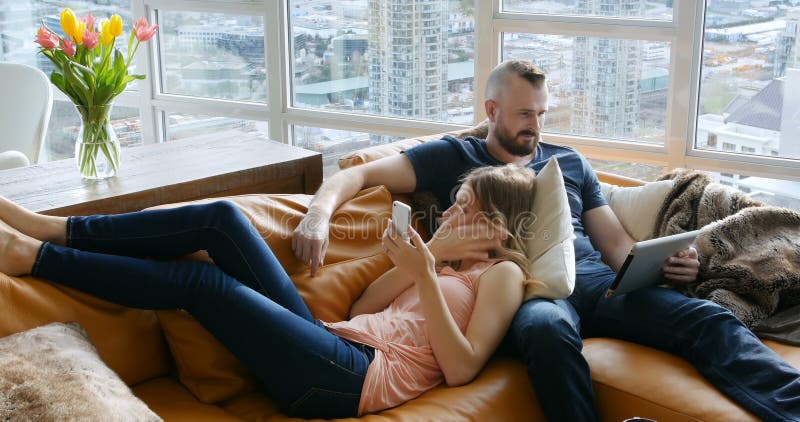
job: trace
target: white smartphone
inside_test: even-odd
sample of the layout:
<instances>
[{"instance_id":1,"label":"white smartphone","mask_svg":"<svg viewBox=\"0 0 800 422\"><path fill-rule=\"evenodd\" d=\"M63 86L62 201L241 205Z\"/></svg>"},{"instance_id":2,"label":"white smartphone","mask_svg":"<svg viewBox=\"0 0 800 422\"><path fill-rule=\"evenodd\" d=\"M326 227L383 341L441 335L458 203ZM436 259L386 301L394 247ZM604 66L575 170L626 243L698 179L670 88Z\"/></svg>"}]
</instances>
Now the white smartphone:
<instances>
[{"instance_id":1,"label":"white smartphone","mask_svg":"<svg viewBox=\"0 0 800 422\"><path fill-rule=\"evenodd\" d=\"M393 203L392 220L396 230L404 239L408 239L408 227L410 223L411 215L411 208L407 205L398 201L394 201Z\"/></svg>"}]
</instances>

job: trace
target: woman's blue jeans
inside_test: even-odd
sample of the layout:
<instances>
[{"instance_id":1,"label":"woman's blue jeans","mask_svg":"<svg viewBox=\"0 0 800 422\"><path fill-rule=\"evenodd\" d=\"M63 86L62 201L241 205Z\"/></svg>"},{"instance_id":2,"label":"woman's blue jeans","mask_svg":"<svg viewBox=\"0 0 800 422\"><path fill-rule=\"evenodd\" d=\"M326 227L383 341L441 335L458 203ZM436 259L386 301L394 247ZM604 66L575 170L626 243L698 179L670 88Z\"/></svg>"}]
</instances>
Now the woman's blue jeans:
<instances>
[{"instance_id":1,"label":"woman's blue jeans","mask_svg":"<svg viewBox=\"0 0 800 422\"><path fill-rule=\"evenodd\" d=\"M534 299L524 303L515 316L507 341L523 358L545 414L549 420L591 421L598 420L588 363L582 355L582 337L608 337L626 340L672 353L684 358L719 390L761 419L767 421L800 421L800 373L767 347L728 310L710 301L687 297L673 290L659 287L647 288L609 299L604 298L605 292L615 277L615 273L608 268L597 274L577 274L575 292L565 300Z\"/></svg>"},{"instance_id":2,"label":"woman's blue jeans","mask_svg":"<svg viewBox=\"0 0 800 422\"><path fill-rule=\"evenodd\" d=\"M67 225L67 248L45 242L39 251L32 274L68 286L124 306L147 309L185 309L252 370L284 412L292 416L337 418L356 416L365 376L374 353L372 348L342 339L326 330L320 322L314 319L288 276L261 236L238 208L230 202L220 201L206 204L107 216L69 217ZM174 259L199 250L206 250L216 264L193 261L174 261Z\"/></svg>"}]
</instances>

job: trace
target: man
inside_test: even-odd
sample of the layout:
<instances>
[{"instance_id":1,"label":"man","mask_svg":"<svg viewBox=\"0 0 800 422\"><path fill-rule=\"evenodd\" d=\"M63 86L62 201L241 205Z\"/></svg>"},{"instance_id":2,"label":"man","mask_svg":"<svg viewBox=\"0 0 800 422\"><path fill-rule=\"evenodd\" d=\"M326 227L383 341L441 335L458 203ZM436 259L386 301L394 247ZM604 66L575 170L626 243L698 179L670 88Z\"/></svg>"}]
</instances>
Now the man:
<instances>
[{"instance_id":1,"label":"man","mask_svg":"<svg viewBox=\"0 0 800 422\"><path fill-rule=\"evenodd\" d=\"M610 299L603 298L634 241L628 235L603 198L596 175L584 157L572 149L539 142L549 101L545 75L529 61L503 62L491 72L487 85L485 107L490 124L487 140L446 138L417 146L401 154L342 171L323 184L310 205L308 214L294 233L293 248L297 257L311 266L312 275L323 261L328 237L328 221L335 208L365 187L384 184L392 192L432 191L446 208L451 205L459 177L474 167L515 163L540 170L551 156L556 156L563 173L575 231L576 283L574 294L563 300L535 299L525 302L515 316L507 340L525 362L545 415L552 421L589 421L598 419L588 364L581 354L582 338L598 336L618 338L666 351L685 358L724 393L764 420L800 420L800 373L767 348L727 310L711 302L687 297L670 289L648 288ZM478 239L449 244L435 237L428 245L438 261L484 256L500 242L483 227L472 228ZM669 259L663 270L672 283L694 282L699 266L695 249L690 248Z\"/></svg>"}]
</instances>

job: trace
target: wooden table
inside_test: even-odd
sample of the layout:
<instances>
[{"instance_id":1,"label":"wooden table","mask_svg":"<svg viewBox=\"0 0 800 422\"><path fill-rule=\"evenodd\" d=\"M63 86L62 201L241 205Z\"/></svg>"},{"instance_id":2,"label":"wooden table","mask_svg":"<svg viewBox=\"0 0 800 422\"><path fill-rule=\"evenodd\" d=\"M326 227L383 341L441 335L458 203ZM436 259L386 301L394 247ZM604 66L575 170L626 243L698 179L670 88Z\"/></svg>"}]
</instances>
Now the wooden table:
<instances>
[{"instance_id":1,"label":"wooden table","mask_svg":"<svg viewBox=\"0 0 800 422\"><path fill-rule=\"evenodd\" d=\"M74 158L25 167L0 171L0 194L33 211L51 215L79 215L120 213L138 210L155 205L203 198L254 193L314 193L322 182L322 154L272 141L265 141L251 135L230 131L164 143L141 146L122 150L121 170L116 177L99 181L85 180L79 175Z\"/></svg>"}]
</instances>

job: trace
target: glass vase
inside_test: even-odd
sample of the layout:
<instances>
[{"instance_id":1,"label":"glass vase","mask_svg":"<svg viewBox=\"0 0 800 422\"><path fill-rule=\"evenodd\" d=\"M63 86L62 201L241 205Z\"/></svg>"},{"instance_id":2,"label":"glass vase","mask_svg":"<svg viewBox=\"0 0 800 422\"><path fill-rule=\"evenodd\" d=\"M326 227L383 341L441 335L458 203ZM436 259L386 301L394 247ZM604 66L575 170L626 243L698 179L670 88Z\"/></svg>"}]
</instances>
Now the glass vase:
<instances>
[{"instance_id":1,"label":"glass vase","mask_svg":"<svg viewBox=\"0 0 800 422\"><path fill-rule=\"evenodd\" d=\"M80 105L75 106L80 116L81 124L75 145L75 156L79 172L85 179L103 179L115 176L118 172L120 167L120 146L118 138L110 122L111 104L103 105L84 106Z\"/></svg>"}]
</instances>

